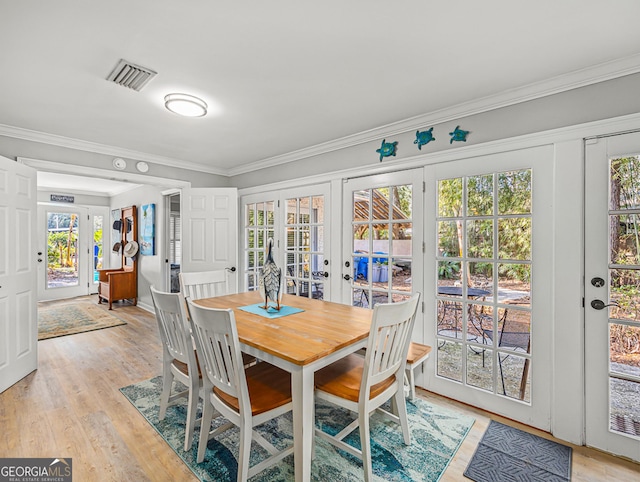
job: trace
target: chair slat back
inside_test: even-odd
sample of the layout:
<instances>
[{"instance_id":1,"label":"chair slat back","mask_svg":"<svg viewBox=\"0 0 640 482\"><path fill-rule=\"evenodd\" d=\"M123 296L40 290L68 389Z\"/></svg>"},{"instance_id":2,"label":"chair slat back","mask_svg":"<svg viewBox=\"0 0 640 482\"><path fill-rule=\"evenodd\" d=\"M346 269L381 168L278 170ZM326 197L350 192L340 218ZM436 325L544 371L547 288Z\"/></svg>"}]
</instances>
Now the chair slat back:
<instances>
[{"instance_id":1,"label":"chair slat back","mask_svg":"<svg viewBox=\"0 0 640 482\"><path fill-rule=\"evenodd\" d=\"M150 289L161 338L166 349L169 353L171 357L187 364L195 363L194 348L186 319L186 314L179 294L173 293L160 292L151 285Z\"/></svg>"},{"instance_id":2,"label":"chair slat back","mask_svg":"<svg viewBox=\"0 0 640 482\"><path fill-rule=\"evenodd\" d=\"M215 387L233 397L239 399L240 407L248 400L248 392L234 313L231 309L217 309L205 307L194 304L192 299L187 298L187 302L192 330L195 340L202 371L205 375L205 386Z\"/></svg>"},{"instance_id":3,"label":"chair slat back","mask_svg":"<svg viewBox=\"0 0 640 482\"><path fill-rule=\"evenodd\" d=\"M224 295L229 293L229 288L226 270L211 271L184 273L181 272L179 275L181 290L185 298L190 298L194 300Z\"/></svg>"},{"instance_id":4,"label":"chair slat back","mask_svg":"<svg viewBox=\"0 0 640 482\"><path fill-rule=\"evenodd\" d=\"M397 381L402 381L410 342L420 297L420 293L416 293L408 300L403 302L386 304L377 304L374 308L371 329L367 345L360 397L369 397L370 387L386 379L395 374Z\"/></svg>"}]
</instances>

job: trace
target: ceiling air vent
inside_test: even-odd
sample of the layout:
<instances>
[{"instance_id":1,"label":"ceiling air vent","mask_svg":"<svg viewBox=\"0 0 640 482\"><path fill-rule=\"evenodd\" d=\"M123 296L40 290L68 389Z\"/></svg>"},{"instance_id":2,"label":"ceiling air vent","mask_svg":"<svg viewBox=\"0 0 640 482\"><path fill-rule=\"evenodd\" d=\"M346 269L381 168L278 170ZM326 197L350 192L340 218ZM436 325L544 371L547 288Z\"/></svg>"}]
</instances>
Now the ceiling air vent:
<instances>
[{"instance_id":1,"label":"ceiling air vent","mask_svg":"<svg viewBox=\"0 0 640 482\"><path fill-rule=\"evenodd\" d=\"M121 59L112 71L107 78L107 80L112 81L119 85L132 89L136 91L139 91L158 73L150 69L140 66L128 61Z\"/></svg>"}]
</instances>

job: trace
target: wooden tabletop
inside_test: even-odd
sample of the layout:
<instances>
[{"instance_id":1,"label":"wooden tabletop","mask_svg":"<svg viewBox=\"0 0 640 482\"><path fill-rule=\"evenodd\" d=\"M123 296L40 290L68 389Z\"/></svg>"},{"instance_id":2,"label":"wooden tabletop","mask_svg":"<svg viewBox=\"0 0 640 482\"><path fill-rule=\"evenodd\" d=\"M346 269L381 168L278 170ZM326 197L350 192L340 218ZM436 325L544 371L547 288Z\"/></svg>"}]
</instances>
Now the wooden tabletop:
<instances>
[{"instance_id":1,"label":"wooden tabletop","mask_svg":"<svg viewBox=\"0 0 640 482\"><path fill-rule=\"evenodd\" d=\"M237 308L262 302L257 291L249 292L197 300L194 302L203 306L217 308L230 308L234 310L240 342L298 365L305 365L368 337L372 315L369 309L285 294L281 304L302 309L305 311L273 319L246 312Z\"/></svg>"}]
</instances>

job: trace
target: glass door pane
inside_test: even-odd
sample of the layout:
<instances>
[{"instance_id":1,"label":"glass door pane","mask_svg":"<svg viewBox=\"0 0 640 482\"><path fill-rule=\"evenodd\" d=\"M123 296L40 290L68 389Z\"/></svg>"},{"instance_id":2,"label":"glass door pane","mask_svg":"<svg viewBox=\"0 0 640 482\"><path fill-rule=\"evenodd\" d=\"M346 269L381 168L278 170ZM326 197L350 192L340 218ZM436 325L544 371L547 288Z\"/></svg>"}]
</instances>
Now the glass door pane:
<instances>
[{"instance_id":1,"label":"glass door pane","mask_svg":"<svg viewBox=\"0 0 640 482\"><path fill-rule=\"evenodd\" d=\"M435 321L438 350L436 364L437 375L492 393L527 402L531 401L530 385L531 349L531 307L530 303L532 262L531 251L532 234L531 229L532 169L515 170L437 180L438 202L434 228L438 234L436 259L437 279L437 315Z\"/></svg>"},{"instance_id":2,"label":"glass door pane","mask_svg":"<svg viewBox=\"0 0 640 482\"><path fill-rule=\"evenodd\" d=\"M609 426L611 431L638 437L640 436L640 358L640 261L638 257L640 250L640 168L640 155L610 159L609 238L610 242L609 265L609 303L613 305L609 309Z\"/></svg>"},{"instance_id":3,"label":"glass door pane","mask_svg":"<svg viewBox=\"0 0 640 482\"><path fill-rule=\"evenodd\" d=\"M269 238L274 238L275 228L275 206L276 204L274 200L267 200L244 204L244 229L245 233L244 260L244 268L245 286L248 292L259 289L258 275L264 264L266 253L267 242Z\"/></svg>"},{"instance_id":4,"label":"glass door pane","mask_svg":"<svg viewBox=\"0 0 640 482\"><path fill-rule=\"evenodd\" d=\"M80 258L78 249L79 235L79 216L77 212L47 212L47 272L46 285L47 289L54 288L64 288L79 285L79 270Z\"/></svg>"},{"instance_id":5,"label":"glass door pane","mask_svg":"<svg viewBox=\"0 0 640 482\"><path fill-rule=\"evenodd\" d=\"M92 225L93 231L92 274L90 278L93 285L98 285L98 270L103 268L104 249L103 242L103 215L93 215L93 221Z\"/></svg>"},{"instance_id":6,"label":"glass door pane","mask_svg":"<svg viewBox=\"0 0 640 482\"><path fill-rule=\"evenodd\" d=\"M343 277L350 282L349 301L352 305L371 308L378 303L398 302L408 299L416 288L414 284L415 266L414 237L415 221L413 217L417 200L416 195L415 180L417 176L421 180L421 174L407 172L395 173L384 176L351 180L345 186L345 199L349 206L345 208L345 213L350 216L351 223L347 242L348 250Z\"/></svg>"},{"instance_id":7,"label":"glass door pane","mask_svg":"<svg viewBox=\"0 0 640 482\"><path fill-rule=\"evenodd\" d=\"M289 198L284 201L285 211L285 247L286 267L283 271L286 289L286 293L318 299L324 299L325 283L326 277L324 247L325 247L324 232L325 206L324 195Z\"/></svg>"}]
</instances>

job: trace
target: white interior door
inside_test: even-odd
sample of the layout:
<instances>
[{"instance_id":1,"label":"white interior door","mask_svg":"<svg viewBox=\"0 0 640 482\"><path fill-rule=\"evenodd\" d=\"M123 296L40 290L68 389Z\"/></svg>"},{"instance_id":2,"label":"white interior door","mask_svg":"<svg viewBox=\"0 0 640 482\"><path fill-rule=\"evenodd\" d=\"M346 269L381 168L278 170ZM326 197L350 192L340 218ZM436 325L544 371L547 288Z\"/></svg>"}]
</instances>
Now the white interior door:
<instances>
[{"instance_id":1,"label":"white interior door","mask_svg":"<svg viewBox=\"0 0 640 482\"><path fill-rule=\"evenodd\" d=\"M43 204L39 204L38 209L39 240L38 259L38 301L70 298L90 294L90 276L93 264L93 256L90 252L94 244L90 243L93 233L93 227L89 221L89 212L87 207Z\"/></svg>"},{"instance_id":2,"label":"white interior door","mask_svg":"<svg viewBox=\"0 0 640 482\"><path fill-rule=\"evenodd\" d=\"M193 272L226 269L231 291L236 292L238 287L237 264L237 231L238 227L237 206L238 197L236 188L184 188L181 195L182 253L181 272Z\"/></svg>"},{"instance_id":3,"label":"white interior door","mask_svg":"<svg viewBox=\"0 0 640 482\"><path fill-rule=\"evenodd\" d=\"M585 199L585 310L586 438L587 445L640 461L640 132L604 138L588 140L586 144Z\"/></svg>"},{"instance_id":4,"label":"white interior door","mask_svg":"<svg viewBox=\"0 0 640 482\"><path fill-rule=\"evenodd\" d=\"M425 229L426 234L425 287L426 338L434 348L434 355L428 361L429 389L450 397L545 430L550 430L552 330L551 316L552 232L552 172L553 148L541 147L433 165L425 168L426 188Z\"/></svg>"},{"instance_id":5,"label":"white interior door","mask_svg":"<svg viewBox=\"0 0 640 482\"><path fill-rule=\"evenodd\" d=\"M37 368L37 286L36 259L37 227L36 223L37 209L36 170L17 163L4 157L0 157L0 393Z\"/></svg>"}]
</instances>

